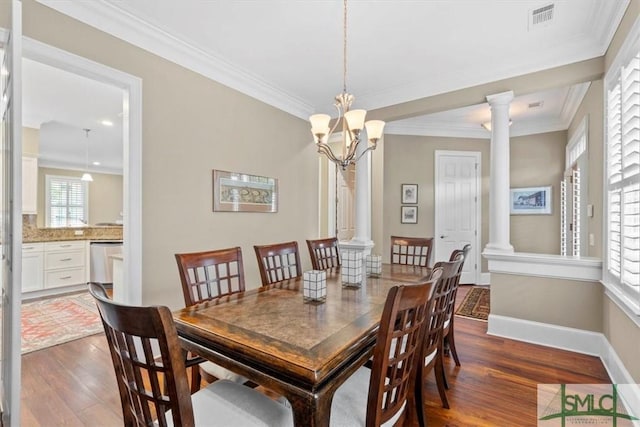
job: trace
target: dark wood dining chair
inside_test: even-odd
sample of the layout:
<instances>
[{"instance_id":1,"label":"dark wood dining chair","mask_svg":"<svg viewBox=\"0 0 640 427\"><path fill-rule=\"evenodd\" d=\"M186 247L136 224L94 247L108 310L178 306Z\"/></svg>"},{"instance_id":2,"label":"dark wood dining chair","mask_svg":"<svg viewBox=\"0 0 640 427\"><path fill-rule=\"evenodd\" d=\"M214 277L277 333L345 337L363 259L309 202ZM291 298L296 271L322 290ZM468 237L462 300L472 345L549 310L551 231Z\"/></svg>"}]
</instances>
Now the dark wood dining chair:
<instances>
[{"instance_id":1,"label":"dark wood dining chair","mask_svg":"<svg viewBox=\"0 0 640 427\"><path fill-rule=\"evenodd\" d=\"M403 237L395 236L391 236L390 249L391 247L391 253L390 264L414 265L424 267L429 267L431 262L431 255L433 244L433 238Z\"/></svg>"},{"instance_id":2,"label":"dark wood dining chair","mask_svg":"<svg viewBox=\"0 0 640 427\"><path fill-rule=\"evenodd\" d=\"M334 267L339 267L341 263L338 245L338 239L334 237L324 239L306 240L312 264L313 270L325 270Z\"/></svg>"},{"instance_id":3,"label":"dark wood dining chair","mask_svg":"<svg viewBox=\"0 0 640 427\"><path fill-rule=\"evenodd\" d=\"M186 307L206 301L214 300L245 291L245 284L242 253L240 246L232 248L190 253L175 254ZM199 389L202 377L210 383L218 379L224 379L239 383L247 382L246 378L216 364L196 356L188 355L187 366L192 368L192 393Z\"/></svg>"},{"instance_id":4,"label":"dark wood dining chair","mask_svg":"<svg viewBox=\"0 0 640 427\"><path fill-rule=\"evenodd\" d=\"M171 312L167 306L140 307L117 304L104 297L99 285L94 283L89 285L89 290L96 302L103 324L117 380L125 426L180 426L187 427L209 425L213 422L220 426L254 424L258 421L268 425L293 426L292 411L258 391L226 380L217 381L191 395L189 388L183 354Z\"/></svg>"},{"instance_id":5,"label":"dark wood dining chair","mask_svg":"<svg viewBox=\"0 0 640 427\"><path fill-rule=\"evenodd\" d=\"M453 261L457 258L459 254L462 254L463 258L463 262L460 267L462 273L462 270L467 257L472 247L471 244L465 244L465 246L461 249L457 249L453 250L450 256L449 261Z\"/></svg>"},{"instance_id":6,"label":"dark wood dining chair","mask_svg":"<svg viewBox=\"0 0 640 427\"><path fill-rule=\"evenodd\" d=\"M449 405L446 393L446 380L442 361L443 353L443 329L446 318L449 299L457 278L460 261L438 262L433 266L431 280L437 276L437 281L430 305L421 356L422 363L418 365L417 371L416 402L425 402L428 376L432 370L435 374L436 383L443 407L448 409ZM418 409L418 418L421 426L426 425L425 405L421 404Z\"/></svg>"},{"instance_id":7,"label":"dark wood dining chair","mask_svg":"<svg viewBox=\"0 0 640 427\"><path fill-rule=\"evenodd\" d=\"M375 345L371 369L361 367L336 390L332 403L330 425L347 426L359 426L402 425L407 416L415 418L415 412L409 413L409 399L413 399L416 377L416 366L420 364L421 349L430 298L435 288L433 280L418 285L393 287L388 293L382 315Z\"/></svg>"},{"instance_id":8,"label":"dark wood dining chair","mask_svg":"<svg viewBox=\"0 0 640 427\"><path fill-rule=\"evenodd\" d=\"M467 244L461 249L454 250L450 256L450 261L462 260L461 261L459 268L458 280L452 293L447 310L447 317L443 329L443 334L444 354L446 355L451 354L457 367L461 366L457 351L455 344L454 324L455 316L455 302L459 285L460 278L462 274L463 267L471 248L471 244Z\"/></svg>"},{"instance_id":9,"label":"dark wood dining chair","mask_svg":"<svg viewBox=\"0 0 640 427\"><path fill-rule=\"evenodd\" d=\"M263 286L289 279L300 277L302 273L297 241L264 245L255 245L254 247Z\"/></svg>"}]
</instances>

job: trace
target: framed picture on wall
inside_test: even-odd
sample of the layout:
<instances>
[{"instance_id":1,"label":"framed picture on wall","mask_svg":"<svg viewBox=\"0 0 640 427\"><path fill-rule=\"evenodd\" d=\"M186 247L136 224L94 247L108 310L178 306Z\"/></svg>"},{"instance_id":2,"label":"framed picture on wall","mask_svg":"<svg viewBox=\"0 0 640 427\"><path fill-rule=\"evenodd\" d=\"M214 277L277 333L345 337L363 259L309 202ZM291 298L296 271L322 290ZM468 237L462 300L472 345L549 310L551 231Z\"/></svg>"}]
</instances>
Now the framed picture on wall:
<instances>
[{"instance_id":1,"label":"framed picture on wall","mask_svg":"<svg viewBox=\"0 0 640 427\"><path fill-rule=\"evenodd\" d=\"M418 204L418 184L402 184L401 187L402 191L401 204Z\"/></svg>"},{"instance_id":2,"label":"framed picture on wall","mask_svg":"<svg viewBox=\"0 0 640 427\"><path fill-rule=\"evenodd\" d=\"M417 224L418 207L416 206L401 206L401 223L406 224Z\"/></svg>"},{"instance_id":3,"label":"framed picture on wall","mask_svg":"<svg viewBox=\"0 0 640 427\"><path fill-rule=\"evenodd\" d=\"M512 188L510 191L510 212L512 215L531 214L552 214L552 186L544 186L541 187Z\"/></svg>"},{"instance_id":4,"label":"framed picture on wall","mask_svg":"<svg viewBox=\"0 0 640 427\"><path fill-rule=\"evenodd\" d=\"M217 170L213 170L213 212L277 212L278 206L278 180L275 178L258 176L242 173Z\"/></svg>"}]
</instances>

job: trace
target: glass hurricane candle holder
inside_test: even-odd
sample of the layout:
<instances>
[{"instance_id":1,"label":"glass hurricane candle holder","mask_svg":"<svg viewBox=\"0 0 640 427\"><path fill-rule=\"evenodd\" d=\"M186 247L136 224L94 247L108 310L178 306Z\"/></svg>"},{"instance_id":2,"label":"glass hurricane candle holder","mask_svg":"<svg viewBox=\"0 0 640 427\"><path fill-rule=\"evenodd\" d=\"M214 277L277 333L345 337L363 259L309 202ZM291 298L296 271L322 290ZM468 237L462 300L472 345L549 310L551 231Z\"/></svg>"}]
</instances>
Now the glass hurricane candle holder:
<instances>
[{"instance_id":1,"label":"glass hurricane candle holder","mask_svg":"<svg viewBox=\"0 0 640 427\"><path fill-rule=\"evenodd\" d=\"M366 256L365 261L366 269L367 276L378 277L382 274L382 255L377 255L371 254Z\"/></svg>"},{"instance_id":2,"label":"glass hurricane candle holder","mask_svg":"<svg viewBox=\"0 0 640 427\"><path fill-rule=\"evenodd\" d=\"M326 292L327 288L326 283L326 272L322 270L311 270L303 273L303 298L305 302L310 301L326 301Z\"/></svg>"},{"instance_id":3,"label":"glass hurricane candle holder","mask_svg":"<svg viewBox=\"0 0 640 427\"><path fill-rule=\"evenodd\" d=\"M343 286L353 286L358 287L362 284L363 268L363 256L362 252L354 251L345 251L342 256L341 277Z\"/></svg>"}]
</instances>

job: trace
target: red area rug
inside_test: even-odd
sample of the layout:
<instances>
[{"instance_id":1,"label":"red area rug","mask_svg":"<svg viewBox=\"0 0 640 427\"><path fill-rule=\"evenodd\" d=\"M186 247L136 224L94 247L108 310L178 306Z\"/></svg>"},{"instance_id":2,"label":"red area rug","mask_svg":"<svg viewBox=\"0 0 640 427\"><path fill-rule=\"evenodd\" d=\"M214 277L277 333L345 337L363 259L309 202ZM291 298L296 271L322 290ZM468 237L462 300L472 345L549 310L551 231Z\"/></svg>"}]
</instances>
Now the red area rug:
<instances>
[{"instance_id":1,"label":"red area rug","mask_svg":"<svg viewBox=\"0 0 640 427\"><path fill-rule=\"evenodd\" d=\"M487 321L490 310L490 289L487 287L472 287L465 296L455 314L460 316L472 318L478 320Z\"/></svg>"},{"instance_id":2,"label":"red area rug","mask_svg":"<svg viewBox=\"0 0 640 427\"><path fill-rule=\"evenodd\" d=\"M89 293L83 293L45 299L23 303L21 311L22 336L22 354L63 343L104 331L94 300Z\"/></svg>"}]
</instances>

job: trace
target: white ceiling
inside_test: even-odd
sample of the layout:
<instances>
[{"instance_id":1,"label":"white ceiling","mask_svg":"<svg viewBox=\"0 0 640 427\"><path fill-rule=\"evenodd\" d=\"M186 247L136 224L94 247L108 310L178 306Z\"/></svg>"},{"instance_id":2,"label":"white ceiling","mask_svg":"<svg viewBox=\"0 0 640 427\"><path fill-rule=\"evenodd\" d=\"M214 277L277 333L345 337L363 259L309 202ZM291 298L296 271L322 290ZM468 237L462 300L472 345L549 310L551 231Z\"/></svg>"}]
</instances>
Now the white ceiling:
<instances>
[{"instance_id":1,"label":"white ceiling","mask_svg":"<svg viewBox=\"0 0 640 427\"><path fill-rule=\"evenodd\" d=\"M348 62L347 89L357 97L353 108L378 108L597 57L604 54L629 0L351 0L348 5ZM37 0L42 3L118 37L304 119L314 112L333 112L333 97L342 90L342 1L249 0L237 1L183 0L179 2L162 0L97 0L93 1ZM512 135L566 129L586 87L556 89L516 99L512 107ZM402 133L490 137L479 126L489 118L488 104L389 123L388 133ZM548 24L533 28L529 21L531 11L554 3L554 17ZM532 109L517 107L540 101L543 107Z\"/></svg>"},{"instance_id":2,"label":"white ceiling","mask_svg":"<svg viewBox=\"0 0 640 427\"><path fill-rule=\"evenodd\" d=\"M57 167L75 169L80 168L84 169L88 161L91 170L114 173L122 173L122 120L123 92L118 88L37 62L24 58L23 63L23 126L40 129L39 152L39 162L41 166ZM111 121L112 126L105 126L102 121ZM99 166L92 165L94 161L100 162ZM88 137L84 129L89 129Z\"/></svg>"}]
</instances>

